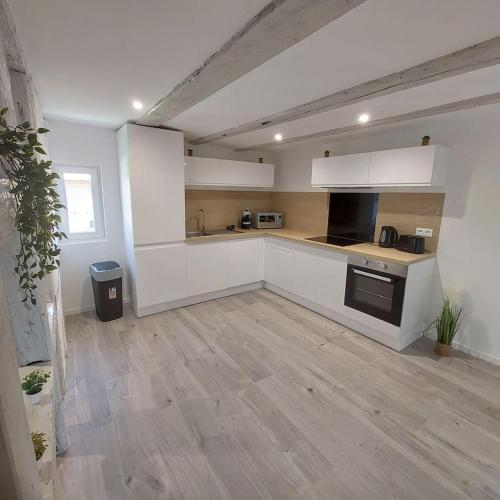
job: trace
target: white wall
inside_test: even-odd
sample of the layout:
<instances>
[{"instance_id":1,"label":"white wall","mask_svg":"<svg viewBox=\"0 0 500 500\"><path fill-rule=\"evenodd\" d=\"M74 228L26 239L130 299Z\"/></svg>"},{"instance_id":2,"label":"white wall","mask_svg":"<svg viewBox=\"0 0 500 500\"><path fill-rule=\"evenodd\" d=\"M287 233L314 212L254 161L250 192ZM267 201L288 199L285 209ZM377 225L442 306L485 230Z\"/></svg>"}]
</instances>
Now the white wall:
<instances>
[{"instance_id":1,"label":"white wall","mask_svg":"<svg viewBox=\"0 0 500 500\"><path fill-rule=\"evenodd\" d=\"M49 131L49 151L51 160L55 163L60 162L99 166L101 174L106 235L105 239L93 242L71 243L67 242L63 244L61 255L61 272L63 305L66 315L94 308L91 282L88 272L89 264L97 261L114 260L125 266L124 238L123 238L116 137L113 129L50 119L47 123ZM128 290L125 277L123 296L128 301Z\"/></svg>"},{"instance_id":2,"label":"white wall","mask_svg":"<svg viewBox=\"0 0 500 500\"><path fill-rule=\"evenodd\" d=\"M496 262L499 254L500 241L500 104L416 121L361 135L352 135L347 138L299 143L283 147L276 157L276 190L310 191L311 158L321 157L326 148L337 154L345 154L418 145L422 136L427 134L431 136L432 143L450 146L452 153L438 251L438 264L442 285L446 289L459 296L463 302L466 315L461 333L457 339L463 349L500 364L500 313L498 285L500 281L500 268Z\"/></svg>"}]
</instances>

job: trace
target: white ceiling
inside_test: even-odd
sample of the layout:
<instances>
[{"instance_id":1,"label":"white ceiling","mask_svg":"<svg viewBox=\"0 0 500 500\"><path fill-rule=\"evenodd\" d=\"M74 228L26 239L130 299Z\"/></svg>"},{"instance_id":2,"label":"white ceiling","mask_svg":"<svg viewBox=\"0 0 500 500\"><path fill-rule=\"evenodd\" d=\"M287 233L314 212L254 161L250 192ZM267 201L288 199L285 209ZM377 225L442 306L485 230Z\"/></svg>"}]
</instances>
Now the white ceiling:
<instances>
[{"instance_id":1,"label":"white ceiling","mask_svg":"<svg viewBox=\"0 0 500 500\"><path fill-rule=\"evenodd\" d=\"M284 139L295 137L357 124L357 117L363 113L368 113L371 121L419 110L500 91L500 65L497 65L424 85L392 94L368 100L342 108L240 135L216 141L220 145L233 148L271 143L276 133L281 133Z\"/></svg>"},{"instance_id":2,"label":"white ceiling","mask_svg":"<svg viewBox=\"0 0 500 500\"><path fill-rule=\"evenodd\" d=\"M50 0L10 0L23 48L41 98L42 108L47 115L102 123L116 127L141 115L129 106L132 99L141 99L147 108L165 95L237 31L266 4L268 0L167 0L150 0L146 2L127 0L88 1ZM500 35L500 0L367 0L365 3L260 66L165 124L183 130L188 138L195 138L252 121L343 89L420 63L496 36ZM458 76L318 115L218 141L222 146L239 147L270 142L278 130L286 138L354 124L360 112L367 112L375 119L459 100L500 90L500 65Z\"/></svg>"},{"instance_id":3,"label":"white ceiling","mask_svg":"<svg viewBox=\"0 0 500 500\"><path fill-rule=\"evenodd\" d=\"M146 109L172 90L174 86L196 69L214 52L267 4L267 0L28 0L10 0L10 5L21 43L41 101L43 111L49 116L82 120L118 127L128 120L138 119L142 113L131 108L131 102L135 99L142 100Z\"/></svg>"}]
</instances>

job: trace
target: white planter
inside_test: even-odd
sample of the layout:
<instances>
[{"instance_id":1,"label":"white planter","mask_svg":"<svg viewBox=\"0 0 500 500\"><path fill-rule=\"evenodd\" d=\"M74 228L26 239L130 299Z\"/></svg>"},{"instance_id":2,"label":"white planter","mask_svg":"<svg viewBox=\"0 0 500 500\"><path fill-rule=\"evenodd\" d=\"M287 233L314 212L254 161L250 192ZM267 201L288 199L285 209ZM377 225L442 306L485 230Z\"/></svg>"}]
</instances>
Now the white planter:
<instances>
[{"instance_id":1,"label":"white planter","mask_svg":"<svg viewBox=\"0 0 500 500\"><path fill-rule=\"evenodd\" d=\"M39 392L35 394L26 394L25 392L25 395L28 401L31 405L36 405L40 402L41 398L42 391Z\"/></svg>"}]
</instances>

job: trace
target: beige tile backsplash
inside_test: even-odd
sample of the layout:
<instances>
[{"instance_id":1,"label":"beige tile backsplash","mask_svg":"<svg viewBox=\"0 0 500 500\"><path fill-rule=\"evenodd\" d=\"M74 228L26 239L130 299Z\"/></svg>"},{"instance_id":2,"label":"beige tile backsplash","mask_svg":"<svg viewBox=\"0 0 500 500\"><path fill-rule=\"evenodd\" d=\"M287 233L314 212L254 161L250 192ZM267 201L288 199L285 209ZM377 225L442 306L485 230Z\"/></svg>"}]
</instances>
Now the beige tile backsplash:
<instances>
[{"instance_id":1,"label":"beige tile backsplash","mask_svg":"<svg viewBox=\"0 0 500 500\"><path fill-rule=\"evenodd\" d=\"M197 231L196 211L201 208L205 210L205 221L207 229L220 229L232 224L239 226L240 219L243 209L248 208L252 212L260 211L261 212L271 211L271 192L255 191L234 191L212 190L186 190L185 206L186 214L186 231Z\"/></svg>"},{"instance_id":2,"label":"beige tile backsplash","mask_svg":"<svg viewBox=\"0 0 500 500\"><path fill-rule=\"evenodd\" d=\"M287 229L305 231L318 234L318 236L326 234L328 223L328 207L329 193L325 192L272 192L272 211L277 212L282 212L284 219L284 225Z\"/></svg>"},{"instance_id":3,"label":"beige tile backsplash","mask_svg":"<svg viewBox=\"0 0 500 500\"><path fill-rule=\"evenodd\" d=\"M320 235L326 234L328 222L328 210L329 192L274 192L252 191L194 190L186 190L186 227L189 232L197 229L196 212L200 207L206 211L205 218L207 229L223 228L231 224L239 225L242 209L249 208L252 212L261 211L284 212L284 225L287 229L302 230ZM444 193L380 193L379 204L376 225L375 241L378 241L381 227L385 225L395 226L399 234L415 234L416 227L433 228L433 238L426 238L426 250L435 252L437 248L444 200Z\"/></svg>"},{"instance_id":4,"label":"beige tile backsplash","mask_svg":"<svg viewBox=\"0 0 500 500\"><path fill-rule=\"evenodd\" d=\"M385 225L389 225L395 227L399 234L415 234L416 228L419 227L433 229L433 238L426 238L426 250L433 252L437 250L438 241L445 195L442 193L380 193L378 211L376 224L375 241L378 241L380 233L381 227Z\"/></svg>"}]
</instances>

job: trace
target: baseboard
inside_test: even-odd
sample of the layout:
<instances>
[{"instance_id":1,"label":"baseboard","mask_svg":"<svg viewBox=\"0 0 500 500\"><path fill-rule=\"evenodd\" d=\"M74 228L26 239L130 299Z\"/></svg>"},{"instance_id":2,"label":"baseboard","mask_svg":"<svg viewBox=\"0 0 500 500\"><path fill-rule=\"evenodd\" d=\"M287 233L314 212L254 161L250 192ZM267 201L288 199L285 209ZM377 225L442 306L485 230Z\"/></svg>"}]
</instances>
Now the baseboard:
<instances>
[{"instance_id":1,"label":"baseboard","mask_svg":"<svg viewBox=\"0 0 500 500\"><path fill-rule=\"evenodd\" d=\"M455 349L478 358L496 365L500 366L500 357L493 356L484 352L475 349L469 346L467 346L455 341L453 341L451 346ZM437 336L434 332L429 332L424 335L432 340L436 340Z\"/></svg>"},{"instance_id":2,"label":"baseboard","mask_svg":"<svg viewBox=\"0 0 500 500\"><path fill-rule=\"evenodd\" d=\"M195 304L225 297L261 288L265 285L263 281L253 283L229 288L208 293L185 298L178 300L146 307L139 308L134 312L136 316L141 317Z\"/></svg>"},{"instance_id":3,"label":"baseboard","mask_svg":"<svg viewBox=\"0 0 500 500\"><path fill-rule=\"evenodd\" d=\"M304 307L344 326L347 328L372 339L399 352L402 348L399 339L394 338L372 329L361 323L338 312L334 311L291 293L267 282L265 282L264 288Z\"/></svg>"},{"instance_id":4,"label":"baseboard","mask_svg":"<svg viewBox=\"0 0 500 500\"><path fill-rule=\"evenodd\" d=\"M85 312L94 311L95 309L95 305L93 304L89 304L91 305L86 305L74 308L64 308L63 306L63 310L64 316L68 316L76 314L80 314ZM130 298L126 297L127 298L123 298L123 303L126 304L130 303Z\"/></svg>"},{"instance_id":5,"label":"baseboard","mask_svg":"<svg viewBox=\"0 0 500 500\"><path fill-rule=\"evenodd\" d=\"M137 314L139 317L160 312L237 294L261 288L265 288L308 309L364 335L397 351L401 350L419 338L422 334L418 331L400 340L401 344L395 339L368 328L364 325L340 313L333 311L266 282L262 281L240 286L187 298L176 301L140 309ZM500 366L500 358L454 341L452 344L453 348L496 365ZM76 308L64 309L64 316L72 315L95 310L94 304ZM436 333L429 332L424 335L436 341ZM130 298L126 297L122 300L124 304L130 303Z\"/></svg>"}]
</instances>

